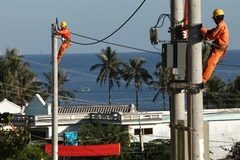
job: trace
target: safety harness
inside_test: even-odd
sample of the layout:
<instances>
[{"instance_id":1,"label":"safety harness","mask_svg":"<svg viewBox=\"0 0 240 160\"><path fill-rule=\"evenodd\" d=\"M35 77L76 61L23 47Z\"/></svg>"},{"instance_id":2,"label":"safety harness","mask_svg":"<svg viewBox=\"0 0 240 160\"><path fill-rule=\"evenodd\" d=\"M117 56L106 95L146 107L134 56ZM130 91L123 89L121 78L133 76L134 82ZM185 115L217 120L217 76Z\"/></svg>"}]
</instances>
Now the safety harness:
<instances>
[{"instance_id":1,"label":"safety harness","mask_svg":"<svg viewBox=\"0 0 240 160\"><path fill-rule=\"evenodd\" d=\"M226 52L228 47L227 45L225 48L221 46L219 46L213 43L210 44L212 49L215 49L223 51L223 53L221 57L221 60L224 60L226 56Z\"/></svg>"}]
</instances>

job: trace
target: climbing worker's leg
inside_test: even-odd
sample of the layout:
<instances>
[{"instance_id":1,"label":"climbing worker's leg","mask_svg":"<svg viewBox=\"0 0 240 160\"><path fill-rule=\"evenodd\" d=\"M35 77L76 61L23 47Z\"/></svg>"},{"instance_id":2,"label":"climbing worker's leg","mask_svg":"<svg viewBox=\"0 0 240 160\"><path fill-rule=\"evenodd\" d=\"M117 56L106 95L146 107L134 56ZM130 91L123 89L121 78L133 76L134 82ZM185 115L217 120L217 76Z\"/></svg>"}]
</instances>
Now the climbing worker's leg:
<instances>
[{"instance_id":1,"label":"climbing worker's leg","mask_svg":"<svg viewBox=\"0 0 240 160\"><path fill-rule=\"evenodd\" d=\"M64 42L66 43L62 43L59 50L57 58L57 61L60 62L60 59L61 61L63 55L68 47L71 46L71 42Z\"/></svg>"},{"instance_id":2,"label":"climbing worker's leg","mask_svg":"<svg viewBox=\"0 0 240 160\"><path fill-rule=\"evenodd\" d=\"M223 53L223 51L215 49L212 49L209 57L208 58L204 71L202 75L202 79L203 83L206 83L211 76L213 71L214 71L215 67Z\"/></svg>"}]
</instances>

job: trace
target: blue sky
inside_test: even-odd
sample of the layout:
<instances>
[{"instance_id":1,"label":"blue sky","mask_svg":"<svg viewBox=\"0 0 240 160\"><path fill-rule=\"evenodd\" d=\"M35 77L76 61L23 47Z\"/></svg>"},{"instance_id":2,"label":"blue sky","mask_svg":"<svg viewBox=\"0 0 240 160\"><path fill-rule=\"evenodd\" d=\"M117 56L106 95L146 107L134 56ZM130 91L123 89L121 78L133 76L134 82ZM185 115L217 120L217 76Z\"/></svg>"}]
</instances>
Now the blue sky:
<instances>
[{"instance_id":1,"label":"blue sky","mask_svg":"<svg viewBox=\"0 0 240 160\"><path fill-rule=\"evenodd\" d=\"M137 8L141 4L142 0L58 0L6 0L1 1L0 10L0 18L1 22L0 29L1 36L0 43L0 51L4 52L6 47L12 48L16 47L20 49L22 54L51 54L51 32L50 30L51 24L55 22L55 18L58 17L59 21L66 21L71 32L98 39L104 38L110 34L126 21L129 17ZM150 44L149 35L149 29L156 24L159 15L165 13L170 14L170 0L147 0L141 8L129 22L125 26L106 41L128 46L151 51L158 51ZM211 18L213 9L222 8L225 13L225 20L228 25L230 33L230 40L229 49L240 49L238 39L240 22L237 11L240 5L240 0L202 0L201 3L202 13L201 15L203 26L210 29L216 26L215 25ZM102 48L106 48L109 44L99 43L98 44L85 46L74 44L66 51L69 53L96 53L100 52ZM168 41L170 36L168 32L169 22L166 18L164 25L159 31L159 38ZM118 52L138 52L135 50L109 45ZM87 39L74 36L72 36L72 40L83 43L94 42ZM161 45L157 45L156 48L161 48Z\"/></svg>"}]
</instances>

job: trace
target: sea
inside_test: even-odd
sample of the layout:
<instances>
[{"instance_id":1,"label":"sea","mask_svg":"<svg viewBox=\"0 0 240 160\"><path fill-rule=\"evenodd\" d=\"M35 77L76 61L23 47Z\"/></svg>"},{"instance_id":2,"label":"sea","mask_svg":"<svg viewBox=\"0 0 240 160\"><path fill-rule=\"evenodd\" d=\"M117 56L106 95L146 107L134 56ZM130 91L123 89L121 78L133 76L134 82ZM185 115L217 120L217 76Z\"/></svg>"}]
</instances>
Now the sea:
<instances>
[{"instance_id":1,"label":"sea","mask_svg":"<svg viewBox=\"0 0 240 160\"><path fill-rule=\"evenodd\" d=\"M59 65L59 66L66 71L66 75L69 75L69 81L65 83L64 88L66 90L72 91L75 95L75 100L70 100L68 106L83 106L104 105L108 105L108 83L104 84L100 88L100 84L95 82L98 74L99 74L100 70L90 71L91 66L101 62L96 56L97 53L65 53ZM240 58L240 50L229 50L227 52L226 59L218 64L215 70L215 74L221 78L227 83L233 81L238 76L240 76L240 66L239 62ZM160 111L164 110L162 95L161 93L155 102L152 101L154 97L157 93L157 89L149 88L147 85L143 84L139 93L139 101L138 110L142 112L147 111ZM43 75L44 71L46 73L52 72L52 64L50 63L52 60L52 54L41 54L33 54L23 55L23 59L31 64L30 68L37 76L39 81L46 82L46 80ZM120 89L115 84L112 91L112 105L136 105L136 100L135 89L133 83L126 88L125 86L126 84L122 79ZM156 64L161 61L161 54L154 53L138 52L125 52L123 53L117 53L123 62L129 63L129 59L142 57L146 59L146 63L142 66L153 76L154 80L158 79L152 74L154 73ZM91 90L88 92L82 92L80 91L82 87L87 87ZM167 97L166 104L166 109L169 110L169 102ZM61 105L64 106L65 104L61 102Z\"/></svg>"}]
</instances>

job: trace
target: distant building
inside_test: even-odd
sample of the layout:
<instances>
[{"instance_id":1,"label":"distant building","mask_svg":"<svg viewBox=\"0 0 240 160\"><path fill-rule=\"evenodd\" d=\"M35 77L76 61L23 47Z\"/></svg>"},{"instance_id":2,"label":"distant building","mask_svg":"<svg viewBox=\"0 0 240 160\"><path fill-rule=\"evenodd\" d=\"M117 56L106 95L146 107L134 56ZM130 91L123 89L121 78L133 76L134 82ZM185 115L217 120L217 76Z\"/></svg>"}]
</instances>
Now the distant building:
<instances>
[{"instance_id":1,"label":"distant building","mask_svg":"<svg viewBox=\"0 0 240 160\"><path fill-rule=\"evenodd\" d=\"M51 104L47 104L42 98L39 94L36 94L31 101L26 107L25 112L26 115L47 115L51 114Z\"/></svg>"},{"instance_id":2,"label":"distant building","mask_svg":"<svg viewBox=\"0 0 240 160\"><path fill-rule=\"evenodd\" d=\"M111 123L117 125L124 125L129 127L129 133L134 137L133 141L139 141L139 137L140 129L144 130L142 138L143 142L147 142L156 139L170 139L170 129L169 125L170 121L170 115L169 111L137 112L134 105L114 105L112 106L87 106L65 107L59 107L58 112L58 129L59 137L63 137L64 133L68 132L77 131L81 123L94 122L99 121L103 124L107 124ZM228 152L222 149L221 147L230 148L233 143L240 141L240 109L235 108L233 109L222 109L204 110L204 119L207 123L209 128L209 136L206 138L209 139L209 150L214 153L209 157L215 160L225 158ZM32 136L39 138L51 138L52 134L52 124L51 105L45 103L39 95L36 95L26 108L25 111L25 115L15 115L12 123L16 126L25 124L27 119L29 123Z\"/></svg>"},{"instance_id":3,"label":"distant building","mask_svg":"<svg viewBox=\"0 0 240 160\"><path fill-rule=\"evenodd\" d=\"M25 107L22 107L15 104L11 102L6 99L4 99L4 100L0 102L0 113L8 112L14 114L24 114L24 111Z\"/></svg>"}]
</instances>

